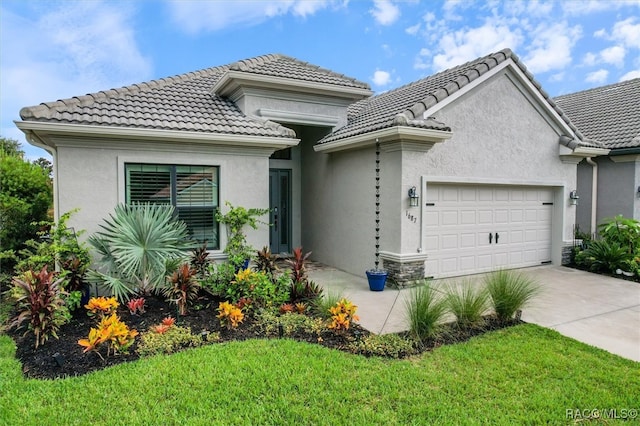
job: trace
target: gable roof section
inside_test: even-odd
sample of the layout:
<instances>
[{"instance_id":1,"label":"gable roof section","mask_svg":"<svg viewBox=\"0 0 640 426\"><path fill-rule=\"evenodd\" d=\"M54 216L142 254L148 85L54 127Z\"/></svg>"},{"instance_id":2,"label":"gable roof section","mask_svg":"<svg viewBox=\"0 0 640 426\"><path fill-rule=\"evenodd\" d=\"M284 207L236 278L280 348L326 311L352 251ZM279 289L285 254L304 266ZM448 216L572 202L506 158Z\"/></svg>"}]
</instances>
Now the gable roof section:
<instances>
[{"instance_id":1,"label":"gable roof section","mask_svg":"<svg viewBox=\"0 0 640 426\"><path fill-rule=\"evenodd\" d=\"M347 87L370 90L370 86L366 83L358 80L312 64L304 62L292 57L280 54L270 54L249 59L241 60L229 65L229 70L269 76L286 78L315 83L328 84L343 87Z\"/></svg>"},{"instance_id":2,"label":"gable roof section","mask_svg":"<svg viewBox=\"0 0 640 426\"><path fill-rule=\"evenodd\" d=\"M36 106L21 108L20 117L26 121L67 124L107 126L165 130L292 138L296 135L289 129L272 122L244 115L233 102L208 92L210 88L222 75L228 67L217 67L152 81L42 104Z\"/></svg>"},{"instance_id":3,"label":"gable roof section","mask_svg":"<svg viewBox=\"0 0 640 426\"><path fill-rule=\"evenodd\" d=\"M560 117L571 129L579 139L584 140L583 136L564 113L541 87L517 56L509 48L500 51L436 74L401 87L361 101L352 105L349 110L348 124L323 138L318 144L324 144L396 126L403 126L445 131L451 130L446 124L438 122L431 118L422 118L426 111L510 58L522 71L552 108L557 112Z\"/></svg>"},{"instance_id":4,"label":"gable roof section","mask_svg":"<svg viewBox=\"0 0 640 426\"><path fill-rule=\"evenodd\" d=\"M230 71L259 75L287 78L345 88L370 90L367 84L323 68L283 55L275 54L242 60L226 66L215 67L152 81L23 108L19 114L24 121L36 122L179 131L205 133L295 138L295 132L274 122L259 118L246 116L230 99L210 91Z\"/></svg>"},{"instance_id":5,"label":"gable roof section","mask_svg":"<svg viewBox=\"0 0 640 426\"><path fill-rule=\"evenodd\" d=\"M563 109L573 122L588 138L596 140L609 149L616 149L640 147L640 77L631 80L561 96L554 98L555 102Z\"/></svg>"}]
</instances>

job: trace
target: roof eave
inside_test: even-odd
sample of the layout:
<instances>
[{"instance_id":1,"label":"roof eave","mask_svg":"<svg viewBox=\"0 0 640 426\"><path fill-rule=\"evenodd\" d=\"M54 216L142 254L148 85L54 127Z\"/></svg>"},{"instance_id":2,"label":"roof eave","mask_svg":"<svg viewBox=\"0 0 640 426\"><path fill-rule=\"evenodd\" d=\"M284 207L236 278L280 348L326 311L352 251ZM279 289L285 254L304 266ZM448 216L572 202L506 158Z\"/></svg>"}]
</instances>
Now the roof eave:
<instances>
[{"instance_id":1,"label":"roof eave","mask_svg":"<svg viewBox=\"0 0 640 426\"><path fill-rule=\"evenodd\" d=\"M185 141L183 142L217 145L274 148L281 149L298 145L301 139L284 137L264 136L233 134L200 132L124 127L73 124L25 121L15 121L16 126L26 134L36 134L40 136L51 135L86 136L101 138L123 139L174 142ZM49 147L55 148L54 144Z\"/></svg>"},{"instance_id":2,"label":"roof eave","mask_svg":"<svg viewBox=\"0 0 640 426\"><path fill-rule=\"evenodd\" d=\"M308 81L290 78L272 76L239 71L229 70L221 77L211 89L211 93L227 97L231 97L240 87L256 87L277 90L294 91L346 99L353 101L364 99L374 94L371 90L362 88L336 85Z\"/></svg>"},{"instance_id":3,"label":"roof eave","mask_svg":"<svg viewBox=\"0 0 640 426\"><path fill-rule=\"evenodd\" d=\"M374 144L378 142L382 143L386 142L399 141L411 142L424 145L426 149L430 148L435 143L442 142L452 137L453 133L449 131L401 126L394 126L361 134L346 138L315 145L313 149L317 152L329 153L361 148Z\"/></svg>"}]
</instances>

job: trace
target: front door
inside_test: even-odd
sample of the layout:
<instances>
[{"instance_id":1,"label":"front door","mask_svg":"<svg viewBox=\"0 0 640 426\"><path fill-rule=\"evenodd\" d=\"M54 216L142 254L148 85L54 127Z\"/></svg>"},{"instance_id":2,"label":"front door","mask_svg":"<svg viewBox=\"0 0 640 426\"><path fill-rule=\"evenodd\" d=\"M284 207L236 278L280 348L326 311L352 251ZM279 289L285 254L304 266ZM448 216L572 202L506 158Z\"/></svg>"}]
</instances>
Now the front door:
<instances>
[{"instance_id":1,"label":"front door","mask_svg":"<svg viewBox=\"0 0 640 426\"><path fill-rule=\"evenodd\" d=\"M270 223L272 224L270 228L270 246L271 252L275 254L291 252L291 169L270 169L269 178L270 204Z\"/></svg>"}]
</instances>

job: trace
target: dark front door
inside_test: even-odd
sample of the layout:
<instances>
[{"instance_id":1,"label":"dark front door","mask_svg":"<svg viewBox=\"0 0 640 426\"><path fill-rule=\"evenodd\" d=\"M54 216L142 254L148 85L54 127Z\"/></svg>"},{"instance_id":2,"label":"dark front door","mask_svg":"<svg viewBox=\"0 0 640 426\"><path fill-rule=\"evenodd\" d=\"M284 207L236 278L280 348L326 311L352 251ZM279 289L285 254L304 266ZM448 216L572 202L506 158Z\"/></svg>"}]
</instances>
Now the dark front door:
<instances>
[{"instance_id":1,"label":"dark front door","mask_svg":"<svg viewBox=\"0 0 640 426\"><path fill-rule=\"evenodd\" d=\"M291 253L291 169L270 169L269 180L270 202L270 222L272 225L270 228L270 248L273 253Z\"/></svg>"}]
</instances>

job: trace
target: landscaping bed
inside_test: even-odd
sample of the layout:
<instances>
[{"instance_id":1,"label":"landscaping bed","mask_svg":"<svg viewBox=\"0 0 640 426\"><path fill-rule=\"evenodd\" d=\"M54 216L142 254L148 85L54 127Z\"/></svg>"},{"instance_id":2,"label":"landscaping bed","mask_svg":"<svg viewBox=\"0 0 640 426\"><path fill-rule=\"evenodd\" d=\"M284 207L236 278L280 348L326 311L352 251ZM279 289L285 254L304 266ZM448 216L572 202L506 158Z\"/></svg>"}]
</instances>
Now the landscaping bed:
<instances>
[{"instance_id":1,"label":"landscaping bed","mask_svg":"<svg viewBox=\"0 0 640 426\"><path fill-rule=\"evenodd\" d=\"M95 320L89 317L84 309L78 309L74 313L71 321L60 328L57 339L52 338L36 349L32 333L23 337L23 331L10 330L8 333L16 343L16 357L21 363L24 376L29 378L48 379L82 375L111 366L140 359L138 352L139 336L127 352L104 357L95 352L83 353L83 347L78 344L78 340L86 338L91 327L95 327ZM364 344L372 334L357 324L353 324L346 330L335 331L327 328L312 332L301 330L282 330L282 337L313 343L338 350L365 355L377 355L395 358L406 357L441 346L465 341L474 336L521 323L521 321L500 322L494 317L487 317L481 326L463 329L451 324L444 324L437 337L426 340L420 344L412 340L408 333L395 334L396 339L387 337L380 343ZM218 344L230 341L260 338L280 338L280 332L268 333L260 319L250 315L236 328L222 327L216 315L216 308L221 300L202 291L198 301L186 316L177 316L175 305L171 305L162 298L152 295L145 298L146 313L133 316L124 305L118 307L117 313L125 324L141 333L149 330L170 315L177 320L175 326L190 327L192 334L203 338L218 333L220 337L202 344ZM396 342L405 342L398 348Z\"/></svg>"}]
</instances>

